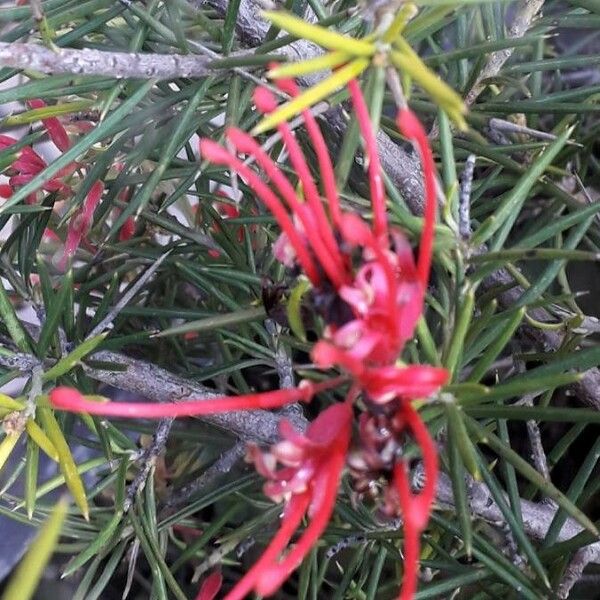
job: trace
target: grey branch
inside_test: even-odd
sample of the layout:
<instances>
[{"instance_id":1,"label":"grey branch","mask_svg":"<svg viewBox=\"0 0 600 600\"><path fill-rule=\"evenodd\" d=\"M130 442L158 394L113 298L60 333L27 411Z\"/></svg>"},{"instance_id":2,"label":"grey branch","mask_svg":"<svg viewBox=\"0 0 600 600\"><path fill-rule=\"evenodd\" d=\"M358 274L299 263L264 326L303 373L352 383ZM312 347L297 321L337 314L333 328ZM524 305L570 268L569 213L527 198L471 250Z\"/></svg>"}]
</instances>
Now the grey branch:
<instances>
[{"instance_id":1,"label":"grey branch","mask_svg":"<svg viewBox=\"0 0 600 600\"><path fill-rule=\"evenodd\" d=\"M35 43L8 43L0 42L0 65L20 69L27 69L49 74L67 74L124 78L139 78L172 79L180 77L198 77L205 76L213 72L208 65L213 59L208 57L193 55L132 53L103 51L91 49L82 49L60 48L54 50Z\"/></svg>"},{"instance_id":2,"label":"grey branch","mask_svg":"<svg viewBox=\"0 0 600 600\"><path fill-rule=\"evenodd\" d=\"M500 70L513 53L514 48L508 48L494 52L490 55L471 89L466 95L465 102L467 106L471 106L482 92L485 87L485 80L498 74ZM533 21L543 7L544 0L520 0L517 6L515 16L508 32L508 38L519 38L523 37L530 27Z\"/></svg>"},{"instance_id":3,"label":"grey branch","mask_svg":"<svg viewBox=\"0 0 600 600\"><path fill-rule=\"evenodd\" d=\"M156 458L162 453L166 446L171 428L174 420L169 418L167 419L162 419L157 426L150 445L143 451L139 460L141 464L141 468L128 488L124 502L123 508L123 512L128 512L132 505L138 492L143 490L150 472L156 462Z\"/></svg>"}]
</instances>

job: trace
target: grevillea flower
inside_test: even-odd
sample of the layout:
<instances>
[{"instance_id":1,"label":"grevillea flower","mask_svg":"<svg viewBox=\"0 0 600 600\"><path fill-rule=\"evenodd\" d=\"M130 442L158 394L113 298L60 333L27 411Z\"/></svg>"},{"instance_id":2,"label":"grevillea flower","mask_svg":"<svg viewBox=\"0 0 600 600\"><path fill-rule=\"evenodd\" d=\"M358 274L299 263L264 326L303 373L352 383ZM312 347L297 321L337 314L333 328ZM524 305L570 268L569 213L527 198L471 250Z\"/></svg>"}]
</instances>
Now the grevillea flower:
<instances>
[{"instance_id":1,"label":"grevillea flower","mask_svg":"<svg viewBox=\"0 0 600 600\"><path fill-rule=\"evenodd\" d=\"M73 258L82 240L88 232L92 224L94 212L101 198L104 188L103 182L98 181L93 184L84 201L83 205L71 218L69 222L63 255L59 262L60 269L64 269L69 261Z\"/></svg>"},{"instance_id":2,"label":"grevillea flower","mask_svg":"<svg viewBox=\"0 0 600 600\"><path fill-rule=\"evenodd\" d=\"M273 594L298 566L317 541L327 525L334 509L340 479L350 440L352 417L351 405L345 402L332 405L319 414L309 426L305 435L298 433L285 419L280 422L281 441L264 454L257 446L249 445L248 459L254 463L258 473L268 480L263 489L266 496L277 502L284 502L282 526L260 558L227 596L225 600L238 600L243 598L253 589L261 596ZM291 550L283 554L305 515L309 517L309 524Z\"/></svg>"},{"instance_id":3,"label":"grevillea flower","mask_svg":"<svg viewBox=\"0 0 600 600\"><path fill-rule=\"evenodd\" d=\"M25 146L16 152L15 160L11 164L8 170L8 183L0 185L0 197L9 198L19 186L27 184L47 167L46 161L30 146ZM56 117L42 118L42 123L52 141L61 152L68 150L71 144L66 130ZM43 189L50 192L61 192L66 195L71 192L70 186L64 183L63 179L69 177L78 167L77 163L71 163L62 169L42 185ZM15 138L5 135L0 135L0 150L4 150L17 143ZM32 99L27 101L28 106L34 109L44 108L46 104L42 99ZM37 200L37 193L31 193L26 200L30 204L34 204Z\"/></svg>"},{"instance_id":4,"label":"grevillea flower","mask_svg":"<svg viewBox=\"0 0 600 600\"><path fill-rule=\"evenodd\" d=\"M59 150L63 152L67 151L71 145L68 135L64 127L56 117L49 117L41 120L50 137L50 138ZM47 106L43 100L39 99L32 99L27 101L27 104L34 109L39 109Z\"/></svg>"},{"instance_id":5,"label":"grevillea flower","mask_svg":"<svg viewBox=\"0 0 600 600\"><path fill-rule=\"evenodd\" d=\"M415 115L407 108L400 109L397 120L401 133L415 143L421 155L425 182L425 215L417 260L402 232L388 226L383 185L375 137L364 98L356 80L347 84L363 139L371 195L372 225L359 215L342 209L335 183L335 175L323 136L311 112L303 111L304 122L316 156L326 203L323 199L299 145L287 123L277 125L299 185L294 185L254 138L237 128L226 129L229 150L211 140L200 140L202 158L237 173L276 219L282 232L272 251L286 265L300 268L312 284L314 308L327 323L322 339L313 347L312 360L321 368L339 367L348 376L315 384L305 382L295 389L172 404L89 402L75 390L59 387L50 393L51 402L58 409L108 416L155 418L210 414L228 411L278 407L294 401L310 401L316 393L352 381L346 401L324 409L301 435L284 420L281 425L281 441L265 452L251 445L248 456L265 480L264 493L275 501L284 503L280 527L261 557L227 596L228 600L240 599L253 590L262 596L274 593L299 564L324 531L333 511L341 474L348 459L352 477L362 468L385 482L385 510L404 517L404 576L400 600L410 600L416 588L421 534L426 527L433 502L438 469L437 453L434 442L411 400L428 397L447 381L447 370L427 365L404 365L398 361L404 346L412 336L422 312L431 268L436 207L435 164L423 129ZM420 447L426 480L421 493L413 494L402 448L410 438ZM353 416L352 403L360 394L365 408L359 420L358 446L348 458ZM253 96L258 110L268 115L278 107L272 92L259 87ZM294 81L280 79L276 85L293 97L299 93ZM291 549L290 542L305 516L309 523ZM265 174L264 178L239 157L248 154Z\"/></svg>"},{"instance_id":6,"label":"grevillea flower","mask_svg":"<svg viewBox=\"0 0 600 600\"><path fill-rule=\"evenodd\" d=\"M47 167L47 163L34 149L29 146L25 146L15 152L15 159L8 169L8 183L0 186L0 197L9 198L14 192L16 188L26 184L30 181ZM62 180L72 174L77 167L74 163L63 168L53 177L43 184L43 189L50 192L58 192L69 193L71 188L66 184ZM0 151L18 143L16 139L7 135L0 134ZM32 204L36 202L36 194L34 193L27 198L28 203Z\"/></svg>"}]
</instances>

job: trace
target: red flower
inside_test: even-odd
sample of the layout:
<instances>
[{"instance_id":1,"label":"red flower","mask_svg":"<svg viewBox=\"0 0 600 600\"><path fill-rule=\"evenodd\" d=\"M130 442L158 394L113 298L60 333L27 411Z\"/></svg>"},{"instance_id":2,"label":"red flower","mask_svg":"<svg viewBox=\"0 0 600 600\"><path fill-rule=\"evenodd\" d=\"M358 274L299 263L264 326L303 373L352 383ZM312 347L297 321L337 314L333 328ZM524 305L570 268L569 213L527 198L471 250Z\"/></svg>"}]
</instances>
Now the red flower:
<instances>
[{"instance_id":1,"label":"red flower","mask_svg":"<svg viewBox=\"0 0 600 600\"><path fill-rule=\"evenodd\" d=\"M10 166L8 184L2 184L0 191L0 196L7 198L11 196L17 187L27 184L47 167L46 161L30 146L26 146L15 152L15 159ZM50 192L64 192L69 193L72 189L61 180L71 175L77 168L77 163L72 163L62 169L53 177L42 185L43 189ZM66 134L62 125L54 123L58 119L52 118L43 121L51 137L56 137L64 145L63 135L57 132L58 127ZM5 149L17 144L18 140L9 136L0 134L0 149ZM36 203L36 194L32 193L26 201L30 204Z\"/></svg>"},{"instance_id":2,"label":"red flower","mask_svg":"<svg viewBox=\"0 0 600 600\"><path fill-rule=\"evenodd\" d=\"M426 427L418 414L409 404L405 404L401 412L407 426L421 449L426 480L422 491L416 495L412 494L408 474L408 469L404 460L400 460L395 464L393 483L397 493L400 507L404 522L404 574L401 592L399 600L411 600L416 592L417 578L420 550L420 537L427 525L435 497L438 474L438 460L436 447Z\"/></svg>"},{"instance_id":3,"label":"red flower","mask_svg":"<svg viewBox=\"0 0 600 600\"><path fill-rule=\"evenodd\" d=\"M123 242L128 240L132 238L135 233L136 225L134 217L129 216L125 221L119 231L119 241Z\"/></svg>"},{"instance_id":4,"label":"red flower","mask_svg":"<svg viewBox=\"0 0 600 600\"><path fill-rule=\"evenodd\" d=\"M63 255L59 263L60 268L64 269L69 261L73 258L82 240L87 234L91 227L94 212L101 198L104 188L103 182L98 181L93 184L84 201L83 205L71 218L69 222Z\"/></svg>"},{"instance_id":5,"label":"red flower","mask_svg":"<svg viewBox=\"0 0 600 600\"><path fill-rule=\"evenodd\" d=\"M67 151L71 145L68 135L64 127L56 117L50 117L41 120L55 146L63 152ZM43 108L47 106L43 100L39 99L32 99L27 101L27 103L31 108L36 109Z\"/></svg>"},{"instance_id":6,"label":"red flower","mask_svg":"<svg viewBox=\"0 0 600 600\"><path fill-rule=\"evenodd\" d=\"M330 520L335 504L341 473L345 463L351 432L352 410L348 403L339 403L331 406L322 412L309 426L305 435L296 432L286 420L280 423L281 442L273 446L269 452L263 453L254 445L249 446L249 459L254 462L258 472L267 479L263 492L275 502L284 501L285 505L280 529L260 558L227 596L226 600L242 599L253 589L261 596L272 595L298 566L317 541ZM279 559L306 514L310 522L292 549ZM279 470L277 464L283 465Z\"/></svg>"},{"instance_id":7,"label":"red flower","mask_svg":"<svg viewBox=\"0 0 600 600\"><path fill-rule=\"evenodd\" d=\"M409 434L421 449L426 479L422 493L413 496L406 463L394 452L390 463L382 462L394 486L387 491L388 506L405 518L405 575L401 598L408 600L416 588L420 536L427 523L433 500L438 467L436 447L420 417L409 401L429 396L448 380L447 370L426 365L401 365L396 362L422 313L431 264L436 209L434 161L423 128L408 108L400 111L397 122L402 133L416 143L422 158L426 197L424 224L418 256L415 262L410 245L400 231L389 228L376 141L366 105L356 80L348 86L364 142L371 196L373 226L354 213L341 210L331 159L318 125L309 110L303 112L306 128L318 161L326 201L324 205L305 158L287 122L278 126L304 198L299 197L293 184L253 138L239 129L229 128L226 133L232 153L209 139L200 140L201 157L237 173L275 217L283 232L272 250L285 265L301 267L317 293L333 296L335 309L322 315L327 324L324 336L311 351L314 362L322 368L339 367L351 375L352 387L346 403L333 405L318 415L303 436L283 421L281 430L283 440L264 453L251 445L249 455L258 470L267 480L264 491L272 500L285 502L281 526L262 556L226 597L230 600L241 598L253 590L262 595L273 594L298 565L322 533L332 513L351 434L352 410L350 404L361 391L367 413L393 419L392 436ZM60 409L109 416L156 418L208 414L237 410L278 407L294 401L309 401L317 392L340 385L340 378L317 384L303 384L296 389L173 404L133 403L89 403L76 391L61 387L50 393L51 404ZM267 89L255 91L255 102L259 111L268 113L276 109L276 99ZM284 552L306 514L310 522L293 548ZM266 176L267 182L236 155L249 154ZM278 81L279 88L294 96L299 92L292 81ZM399 453L401 445L393 438Z\"/></svg>"}]
</instances>

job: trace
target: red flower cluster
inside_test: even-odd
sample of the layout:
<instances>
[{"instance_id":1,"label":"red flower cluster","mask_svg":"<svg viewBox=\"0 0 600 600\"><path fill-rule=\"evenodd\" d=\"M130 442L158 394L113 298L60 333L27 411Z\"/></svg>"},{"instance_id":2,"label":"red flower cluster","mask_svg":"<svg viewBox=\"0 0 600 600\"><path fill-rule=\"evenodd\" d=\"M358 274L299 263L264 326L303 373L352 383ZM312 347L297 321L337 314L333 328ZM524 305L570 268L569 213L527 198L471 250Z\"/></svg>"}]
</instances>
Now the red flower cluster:
<instances>
[{"instance_id":1,"label":"red flower cluster","mask_svg":"<svg viewBox=\"0 0 600 600\"><path fill-rule=\"evenodd\" d=\"M341 474L349 459L355 401L360 398L364 409L349 471L355 476L358 463L385 482L385 511L403 517L405 533L403 600L412 598L416 589L420 535L427 524L434 496L438 467L436 447L411 400L428 397L447 381L447 371L427 365L404 366L396 361L422 313L432 257L435 216L435 167L424 129L408 107L400 110L396 121L402 134L416 143L422 159L426 198L424 226L416 263L409 243L400 231L388 227L377 146L368 111L358 83L352 80L348 87L365 146L373 214L373 226L355 213L342 210L330 157L318 124L308 110L302 116L318 162L326 204L323 200L299 145L287 123L278 126L304 198L300 198L292 183L252 137L235 127L225 132L233 153L209 139L200 140L201 157L237 173L275 217L283 232L274 247L277 258L290 267L299 267L312 283L314 308L327 322L323 337L313 348L312 359L320 368L340 367L348 376L316 385L305 381L296 389L218 399L192 401L175 404L88 403L77 391L59 387L50 394L52 404L59 409L106 415L154 418L166 416L198 415L231 410L268 408L299 400L308 401L321 390L338 386L347 378L351 383L345 402L334 404L319 414L303 435L282 420L280 429L282 440L265 453L250 445L248 456L265 480L264 494L284 505L281 527L259 560L227 595L227 600L240 599L253 590L262 595L274 594L323 533L334 509ZM420 446L426 479L422 492L413 495L402 447L409 435ZM254 95L257 109L266 115L276 109L276 99L267 89L259 88ZM250 155L265 174L271 186L237 156ZM309 523L293 547L288 550L292 537L306 515ZM281 79L279 87L294 97L298 92L294 82ZM386 456L379 450L386 435Z\"/></svg>"},{"instance_id":2,"label":"red flower cluster","mask_svg":"<svg viewBox=\"0 0 600 600\"><path fill-rule=\"evenodd\" d=\"M92 226L94 212L101 198L105 186L99 181L95 181L81 207L70 219L64 248L58 266L64 270ZM25 146L15 152L15 158L8 170L8 182L0 185L0 198L10 198L17 188L30 182L48 166L45 160L30 146ZM64 197L72 196L73 190L67 181L82 165L76 162L72 162L43 184L42 189L48 192L60 193ZM40 119L50 139L60 152L66 152L71 146L70 138L65 128L57 117L50 117ZM131 216L120 229L120 240L127 239L133 235L135 226ZM0 150L5 150L18 143L18 140L10 136L0 134ZM42 99L31 99L26 102L31 109L40 109L47 106ZM38 200L37 195L34 191L27 199L28 204L35 204ZM49 238L58 240L58 236L49 228L45 233Z\"/></svg>"}]
</instances>

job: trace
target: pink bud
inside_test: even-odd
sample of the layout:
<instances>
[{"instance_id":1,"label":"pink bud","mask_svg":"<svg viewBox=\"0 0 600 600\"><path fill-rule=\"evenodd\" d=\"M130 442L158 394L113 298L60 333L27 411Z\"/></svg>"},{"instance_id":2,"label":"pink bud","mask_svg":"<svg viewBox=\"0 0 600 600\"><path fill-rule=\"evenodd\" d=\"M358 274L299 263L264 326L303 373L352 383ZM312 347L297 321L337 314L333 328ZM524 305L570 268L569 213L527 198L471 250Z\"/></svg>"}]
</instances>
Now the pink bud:
<instances>
[{"instance_id":1,"label":"pink bud","mask_svg":"<svg viewBox=\"0 0 600 600\"><path fill-rule=\"evenodd\" d=\"M215 571L208 576L204 581L195 600L212 600L216 597L222 586L223 579L221 573L217 571Z\"/></svg>"},{"instance_id":2,"label":"pink bud","mask_svg":"<svg viewBox=\"0 0 600 600\"><path fill-rule=\"evenodd\" d=\"M274 95L271 91L266 88L262 87L257 87L254 92L254 102L258 110L264 114L268 114L274 111L277 107L277 102Z\"/></svg>"}]
</instances>

